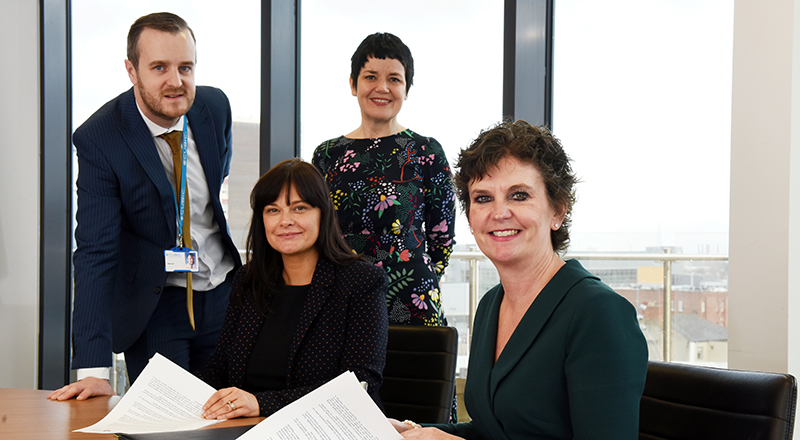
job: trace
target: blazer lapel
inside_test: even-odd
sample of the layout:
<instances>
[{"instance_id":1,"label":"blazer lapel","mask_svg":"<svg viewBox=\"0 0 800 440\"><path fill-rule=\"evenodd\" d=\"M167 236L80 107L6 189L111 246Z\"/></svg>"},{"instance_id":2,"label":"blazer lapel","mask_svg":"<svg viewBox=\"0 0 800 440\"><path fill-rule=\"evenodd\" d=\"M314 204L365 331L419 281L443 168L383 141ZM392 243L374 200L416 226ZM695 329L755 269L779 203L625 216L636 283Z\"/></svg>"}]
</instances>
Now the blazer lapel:
<instances>
[{"instance_id":1,"label":"blazer lapel","mask_svg":"<svg viewBox=\"0 0 800 440\"><path fill-rule=\"evenodd\" d=\"M260 334L260 331L266 318L263 314L259 312L252 297L245 299L245 304L242 315L239 321L240 326L245 325L251 329L256 329L259 331L238 331L235 342L236 346L241 347L240 356L237 356L230 360L231 365L229 369L232 385L240 388L244 385L248 362L253 349Z\"/></svg>"},{"instance_id":2,"label":"blazer lapel","mask_svg":"<svg viewBox=\"0 0 800 440\"><path fill-rule=\"evenodd\" d=\"M152 137L137 107L133 87L121 98L121 116L122 122L120 130L127 144L145 171L147 175L155 185L160 195L160 200L167 224L172 234L176 236L176 211L172 187L169 182Z\"/></svg>"},{"instance_id":3,"label":"blazer lapel","mask_svg":"<svg viewBox=\"0 0 800 440\"><path fill-rule=\"evenodd\" d=\"M336 270L334 264L321 257L318 260L312 280L310 289L299 320L291 345L289 355L289 375L294 365L294 359L301 344L314 320L323 307L327 299L332 294L332 289L335 284L335 274Z\"/></svg>"},{"instance_id":4,"label":"blazer lapel","mask_svg":"<svg viewBox=\"0 0 800 440\"><path fill-rule=\"evenodd\" d=\"M511 371L530 348L549 319L569 290L585 276L576 276L576 262L567 262L556 274L535 299L522 319L504 348L493 368L490 385L492 395L505 376ZM499 301L494 316L496 321L498 315ZM498 323L495 321L495 330ZM588 276L588 272L583 271Z\"/></svg>"}]
</instances>

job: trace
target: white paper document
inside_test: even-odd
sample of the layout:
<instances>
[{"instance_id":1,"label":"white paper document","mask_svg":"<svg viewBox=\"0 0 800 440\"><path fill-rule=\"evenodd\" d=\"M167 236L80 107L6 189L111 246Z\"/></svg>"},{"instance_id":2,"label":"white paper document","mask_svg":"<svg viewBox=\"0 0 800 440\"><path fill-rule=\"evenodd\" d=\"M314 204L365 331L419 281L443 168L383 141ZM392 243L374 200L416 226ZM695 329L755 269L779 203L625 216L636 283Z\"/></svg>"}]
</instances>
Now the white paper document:
<instances>
[{"instance_id":1,"label":"white paper document","mask_svg":"<svg viewBox=\"0 0 800 440\"><path fill-rule=\"evenodd\" d=\"M239 437L239 440L311 440L315 439L344 440L400 440L404 438L393 428L379 408L364 390L353 372L348 371L287 406L278 411Z\"/></svg>"},{"instance_id":2,"label":"white paper document","mask_svg":"<svg viewBox=\"0 0 800 440\"><path fill-rule=\"evenodd\" d=\"M198 378L161 355L156 353L134 383L108 415L94 425L74 431L88 433L119 433L134 434L189 430L204 427L219 421L202 419L202 407L216 390Z\"/></svg>"}]
</instances>

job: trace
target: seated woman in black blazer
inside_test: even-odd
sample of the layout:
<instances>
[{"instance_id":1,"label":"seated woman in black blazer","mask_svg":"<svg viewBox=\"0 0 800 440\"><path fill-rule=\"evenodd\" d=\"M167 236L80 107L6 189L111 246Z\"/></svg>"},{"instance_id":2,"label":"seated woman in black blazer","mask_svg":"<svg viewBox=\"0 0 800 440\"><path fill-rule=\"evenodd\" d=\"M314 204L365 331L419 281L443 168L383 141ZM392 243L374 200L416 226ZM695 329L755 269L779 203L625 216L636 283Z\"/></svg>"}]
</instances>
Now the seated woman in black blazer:
<instances>
[{"instance_id":1,"label":"seated woman in black blazer","mask_svg":"<svg viewBox=\"0 0 800 440\"><path fill-rule=\"evenodd\" d=\"M247 242L247 263L235 276L226 316L217 346L207 369L196 374L217 390L203 407L206 419L227 419L237 417L268 416L349 369L368 384L368 392L380 406L378 394L385 362L388 320L385 307L387 279L383 269L366 263L352 253L340 234L327 186L318 169L299 159L291 159L278 164L259 179L251 194L252 220Z\"/></svg>"}]
</instances>

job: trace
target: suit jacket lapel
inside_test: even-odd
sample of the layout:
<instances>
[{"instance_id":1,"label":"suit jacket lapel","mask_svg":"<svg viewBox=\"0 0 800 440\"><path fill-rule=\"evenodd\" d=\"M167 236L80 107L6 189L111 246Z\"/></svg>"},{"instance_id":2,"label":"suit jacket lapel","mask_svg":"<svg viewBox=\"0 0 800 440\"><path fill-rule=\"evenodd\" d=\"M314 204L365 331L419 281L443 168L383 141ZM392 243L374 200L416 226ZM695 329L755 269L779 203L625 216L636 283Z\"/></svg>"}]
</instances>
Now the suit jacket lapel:
<instances>
[{"instance_id":1,"label":"suit jacket lapel","mask_svg":"<svg viewBox=\"0 0 800 440\"><path fill-rule=\"evenodd\" d=\"M572 286L586 276L591 276L587 271L579 270L586 275L581 277L573 263L568 262L555 275L535 299L522 319L504 348L492 371L490 388L493 395L498 385L507 374L512 371L521 358L525 355L537 338L540 332ZM496 305L498 310L493 310L496 321L499 310L499 300ZM495 330L498 324L495 320Z\"/></svg>"},{"instance_id":2,"label":"suit jacket lapel","mask_svg":"<svg viewBox=\"0 0 800 440\"><path fill-rule=\"evenodd\" d=\"M312 323L323 307L327 299L332 294L332 289L335 284L335 269L334 264L321 257L318 260L312 280L310 289L299 320L297 328L294 335L289 354L289 373L291 376L295 356Z\"/></svg>"},{"instance_id":3,"label":"suit jacket lapel","mask_svg":"<svg viewBox=\"0 0 800 440\"><path fill-rule=\"evenodd\" d=\"M121 99L121 115L122 123L120 129L127 144L143 168L158 190L165 219L172 234L176 236L176 211L173 191L156 148L155 143L137 107L132 87Z\"/></svg>"},{"instance_id":4,"label":"suit jacket lapel","mask_svg":"<svg viewBox=\"0 0 800 440\"><path fill-rule=\"evenodd\" d=\"M194 104L190 109L187 115L203 169L205 174L210 194L212 198L218 197L220 184L222 178L219 164L220 160L219 155L219 148L216 144L216 136L214 123L209 113L208 109L202 101L196 99Z\"/></svg>"}]
</instances>

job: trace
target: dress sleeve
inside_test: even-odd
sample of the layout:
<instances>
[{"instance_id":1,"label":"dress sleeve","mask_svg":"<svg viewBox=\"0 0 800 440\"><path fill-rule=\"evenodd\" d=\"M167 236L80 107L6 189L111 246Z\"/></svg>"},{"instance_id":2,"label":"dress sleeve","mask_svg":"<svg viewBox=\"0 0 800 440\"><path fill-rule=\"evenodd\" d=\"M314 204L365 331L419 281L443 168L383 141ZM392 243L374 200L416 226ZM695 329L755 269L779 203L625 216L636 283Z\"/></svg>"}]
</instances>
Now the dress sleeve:
<instances>
[{"instance_id":1,"label":"dress sleeve","mask_svg":"<svg viewBox=\"0 0 800 440\"><path fill-rule=\"evenodd\" d=\"M449 434L468 440L483 440L483 438L474 427L473 422L469 422L450 424L422 424L423 427L431 427L439 429Z\"/></svg>"},{"instance_id":2,"label":"dress sleeve","mask_svg":"<svg viewBox=\"0 0 800 440\"><path fill-rule=\"evenodd\" d=\"M568 337L568 350L565 366L571 421L575 440L634 440L638 438L639 405L645 381L648 357L646 342L637 321L636 312L632 305L622 297L614 294L594 295L575 314L571 322Z\"/></svg>"},{"instance_id":3,"label":"dress sleeve","mask_svg":"<svg viewBox=\"0 0 800 440\"><path fill-rule=\"evenodd\" d=\"M328 166L328 161L331 159L328 155L328 149L332 142L331 140L324 142L317 147L314 152L311 161L312 164L322 173L323 177L326 177L327 170Z\"/></svg>"},{"instance_id":4,"label":"dress sleeve","mask_svg":"<svg viewBox=\"0 0 800 440\"><path fill-rule=\"evenodd\" d=\"M454 238L455 216L455 195L452 180L452 172L444 152L440 144L434 138L428 138L425 154L428 160L425 185L425 223L427 239L427 253L432 259L431 263L438 277L441 277L449 263L449 259L455 242Z\"/></svg>"}]
</instances>

